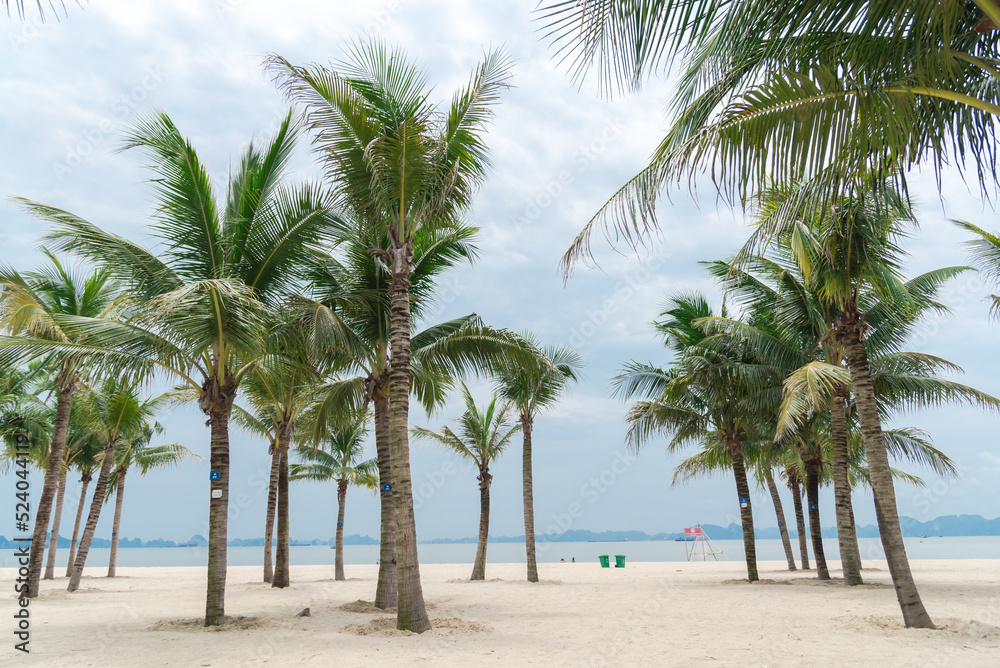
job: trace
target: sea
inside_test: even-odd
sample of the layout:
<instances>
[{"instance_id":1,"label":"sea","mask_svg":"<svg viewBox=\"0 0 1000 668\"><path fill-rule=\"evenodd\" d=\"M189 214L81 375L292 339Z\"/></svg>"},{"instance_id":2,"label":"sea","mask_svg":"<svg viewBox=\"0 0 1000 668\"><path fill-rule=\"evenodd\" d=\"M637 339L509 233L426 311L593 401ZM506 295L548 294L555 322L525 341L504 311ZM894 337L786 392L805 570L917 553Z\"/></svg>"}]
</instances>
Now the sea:
<instances>
[{"instance_id":1,"label":"sea","mask_svg":"<svg viewBox=\"0 0 1000 668\"><path fill-rule=\"evenodd\" d=\"M616 555L624 555L626 562L685 562L692 543L672 541L602 542L537 542L537 559L540 564L561 562L598 563L600 555L608 555L613 563ZM904 539L909 559L1000 559L1000 536L975 537L933 537ZM118 567L199 567L207 564L207 548L191 547L167 548L119 548ZM474 561L476 545L472 543L450 544L429 544L418 544L418 555L421 564L470 564ZM313 546L291 546L290 559L293 565L334 565L335 551L328 545ZM524 545L520 543L489 543L487 561L493 563L523 563L526 559ZM344 549L344 564L377 564L379 554L377 545L346 545ZM718 555L703 556L696 554L694 560L744 560L743 543L738 540L713 541ZM227 564L234 566L262 564L263 546L251 547L228 547ZM757 559L763 561L785 561L781 539L760 539L755 542ZM885 556L878 538L861 538L859 542L863 560L882 560ZM88 556L88 568L99 568L107 564L110 550L106 548L92 548ZM823 540L827 559L840 559L836 538ZM14 550L0 550L0 568L15 568ZM57 561L64 570L68 549L59 549ZM799 549L797 541L792 541L793 551L798 562ZM810 546L810 560L814 559Z\"/></svg>"}]
</instances>

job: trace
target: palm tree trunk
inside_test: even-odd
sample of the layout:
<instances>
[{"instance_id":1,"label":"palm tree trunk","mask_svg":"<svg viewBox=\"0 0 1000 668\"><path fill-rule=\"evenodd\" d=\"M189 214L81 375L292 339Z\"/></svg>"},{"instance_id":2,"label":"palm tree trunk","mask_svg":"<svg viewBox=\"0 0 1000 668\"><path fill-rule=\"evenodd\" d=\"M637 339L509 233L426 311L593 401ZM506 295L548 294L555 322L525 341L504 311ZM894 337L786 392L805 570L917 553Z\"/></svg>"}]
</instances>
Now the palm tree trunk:
<instances>
[{"instance_id":1,"label":"palm tree trunk","mask_svg":"<svg viewBox=\"0 0 1000 668\"><path fill-rule=\"evenodd\" d=\"M273 579L273 565L272 550L277 492L280 457L279 450L275 446L272 456L265 525L264 552L264 568L263 581L270 584Z\"/></svg>"},{"instance_id":2,"label":"palm tree trunk","mask_svg":"<svg viewBox=\"0 0 1000 668\"><path fill-rule=\"evenodd\" d=\"M770 467L765 466L763 470L768 489L775 509L779 530L789 570L793 571L797 570L786 524L782 505L776 484L773 477Z\"/></svg>"},{"instance_id":3,"label":"palm tree trunk","mask_svg":"<svg viewBox=\"0 0 1000 668\"><path fill-rule=\"evenodd\" d=\"M804 516L801 499L802 497L802 491L799 477L790 470L788 470L788 484L793 496L793 503L797 527L797 534L800 551L800 557L803 570L810 570L810 565L808 549L808 540Z\"/></svg>"},{"instance_id":4,"label":"palm tree trunk","mask_svg":"<svg viewBox=\"0 0 1000 668\"><path fill-rule=\"evenodd\" d=\"M82 518L83 511L85 507L87 490L92 477L88 474L83 474L81 478L81 483L82 487L76 515L67 564L65 577L71 577L75 560L76 550Z\"/></svg>"},{"instance_id":5,"label":"palm tree trunk","mask_svg":"<svg viewBox=\"0 0 1000 668\"><path fill-rule=\"evenodd\" d=\"M408 415L410 380L410 340L411 330L409 292L410 287L409 268L412 261L412 245L395 240L392 245L393 261L393 274L390 325L390 374L389 393L390 450L392 477L394 514L396 525L396 553L398 578L397 629L423 633L431 628L424 601L419 571L408 442Z\"/></svg>"},{"instance_id":6,"label":"palm tree trunk","mask_svg":"<svg viewBox=\"0 0 1000 668\"><path fill-rule=\"evenodd\" d=\"M343 553L343 538L346 498L348 482L346 479L339 479L337 492L338 500L338 518L336 530L335 549L336 553L335 558L335 581L346 581L344 570Z\"/></svg>"},{"instance_id":7,"label":"palm tree trunk","mask_svg":"<svg viewBox=\"0 0 1000 668\"><path fill-rule=\"evenodd\" d=\"M108 578L116 577L116 566L120 535L119 537L124 490L125 478L128 469L124 468L118 471L118 475L116 495L116 503L113 524L112 538L109 561Z\"/></svg>"},{"instance_id":8,"label":"palm tree trunk","mask_svg":"<svg viewBox=\"0 0 1000 668\"><path fill-rule=\"evenodd\" d=\"M861 557L853 518L852 495L849 477L849 453L847 427L847 389L838 387L835 397L835 404L831 413L830 431L831 437L831 454L839 548L845 584L851 586L863 584L861 573Z\"/></svg>"},{"instance_id":9,"label":"palm tree trunk","mask_svg":"<svg viewBox=\"0 0 1000 668\"><path fill-rule=\"evenodd\" d=\"M754 528L749 488L746 472L742 444L738 437L729 437L726 442L730 453L737 490L740 501L740 511L742 524L743 538L748 576L748 581L753 582L759 580L756 560Z\"/></svg>"},{"instance_id":10,"label":"palm tree trunk","mask_svg":"<svg viewBox=\"0 0 1000 668\"><path fill-rule=\"evenodd\" d=\"M490 486L492 477L489 473L488 468L482 467L479 474L481 501L481 511L478 542L472 574L469 580L485 580L485 573L489 526L490 498Z\"/></svg>"},{"instance_id":11,"label":"palm tree trunk","mask_svg":"<svg viewBox=\"0 0 1000 668\"><path fill-rule=\"evenodd\" d=\"M277 541L275 566L272 583L272 588L284 588L290 585L289 561L290 555L289 499L289 455L288 451L290 436L284 429L278 429L278 447L280 452L278 482L277 505Z\"/></svg>"},{"instance_id":12,"label":"palm tree trunk","mask_svg":"<svg viewBox=\"0 0 1000 668\"><path fill-rule=\"evenodd\" d=\"M861 338L860 325L855 318L845 318L845 325L841 327L860 421L873 494L876 501L876 513L882 543L888 566L906 627L935 628L934 624L924 608L910 570L901 532L892 477L886 447L883 439L867 354Z\"/></svg>"},{"instance_id":13,"label":"palm tree trunk","mask_svg":"<svg viewBox=\"0 0 1000 668\"><path fill-rule=\"evenodd\" d=\"M72 592L78 590L85 564L104 502L114 458L114 441L109 441L104 450L102 464L95 487L88 516L75 560L67 591Z\"/></svg>"},{"instance_id":14,"label":"palm tree trunk","mask_svg":"<svg viewBox=\"0 0 1000 668\"><path fill-rule=\"evenodd\" d=\"M804 457L804 463L806 474L806 488L810 529L818 580L829 580L830 576L826 562L822 539L822 531L818 505L820 462L818 455Z\"/></svg>"},{"instance_id":15,"label":"palm tree trunk","mask_svg":"<svg viewBox=\"0 0 1000 668\"><path fill-rule=\"evenodd\" d=\"M225 622L225 596L227 572L228 508L230 453L228 428L237 387L231 375L222 387L214 377L207 382L206 396L201 400L209 417L210 431L210 470L218 473L218 479L210 481L210 501L205 626L219 626Z\"/></svg>"},{"instance_id":16,"label":"palm tree trunk","mask_svg":"<svg viewBox=\"0 0 1000 668\"><path fill-rule=\"evenodd\" d=\"M374 407L375 439L379 471L381 516L379 569L375 600L375 607L385 609L396 607L398 590L397 585L396 542L395 533L396 527L394 515L390 450L388 398L381 388L377 387L374 393Z\"/></svg>"},{"instance_id":17,"label":"palm tree trunk","mask_svg":"<svg viewBox=\"0 0 1000 668\"><path fill-rule=\"evenodd\" d=\"M58 393L52 440L41 494L37 507L28 565L27 586L19 596L27 598L38 597L41 577L46 535L49 525L52 506L64 460L72 395L74 388L73 382L64 378L68 373L68 362L63 367L58 379Z\"/></svg>"},{"instance_id":18,"label":"palm tree trunk","mask_svg":"<svg viewBox=\"0 0 1000 668\"><path fill-rule=\"evenodd\" d=\"M530 416L522 413L521 418L523 441L523 497L527 570L527 581L532 582L539 582L537 569L533 505L532 439L532 430L533 422Z\"/></svg>"},{"instance_id":19,"label":"palm tree trunk","mask_svg":"<svg viewBox=\"0 0 1000 668\"><path fill-rule=\"evenodd\" d=\"M60 531L61 519L67 483L67 471L65 465L61 470L55 504L55 510L53 516L53 523L51 533L49 540L49 550L47 558L45 571L43 579L49 580L54 579L54 574L59 532Z\"/></svg>"}]
</instances>

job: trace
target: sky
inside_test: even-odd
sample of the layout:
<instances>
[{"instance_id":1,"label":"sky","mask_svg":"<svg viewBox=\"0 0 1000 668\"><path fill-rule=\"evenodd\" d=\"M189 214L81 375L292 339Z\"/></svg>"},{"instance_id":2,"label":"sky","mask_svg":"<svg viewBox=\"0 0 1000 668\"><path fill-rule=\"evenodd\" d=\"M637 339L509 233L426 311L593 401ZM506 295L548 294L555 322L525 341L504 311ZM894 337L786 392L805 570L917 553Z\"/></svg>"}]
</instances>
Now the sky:
<instances>
[{"instance_id":1,"label":"sky","mask_svg":"<svg viewBox=\"0 0 1000 668\"><path fill-rule=\"evenodd\" d=\"M557 264L572 240L601 204L645 163L668 124L669 80L655 78L638 94L607 99L591 80L578 86L555 56L531 14L535 3L425 0L349 3L222 0L144 3L92 0L56 21L3 19L0 41L5 71L0 76L0 262L25 270L43 264L38 241L45 228L6 198L17 195L66 209L106 229L148 245L152 194L140 155L118 151L124 128L155 108L164 110L194 145L221 188L236 157L252 138L268 137L288 108L260 64L271 51L297 64L331 62L351 41L373 36L400 47L436 82L432 98L446 103L490 48L504 46L514 59L513 87L504 97L487 137L495 165L467 218L480 227L478 261L443 276L437 305L417 327L475 312L493 326L533 331L542 342L576 347L586 361L584 377L553 410L536 420L534 436L535 527L539 533L576 529L675 532L695 524L740 522L734 484L729 474L672 486L673 470L686 454L666 455L666 439L653 440L637 455L624 448L626 404L610 397L608 380L629 360L667 365L670 358L650 327L668 296L698 290L720 305L723 295L697 262L725 258L739 248L748 234L743 211L720 200L709 181L670 190L658 209L660 238L637 253L594 236L597 267L580 267L565 286ZM921 427L959 464L960 479L948 482L913 466L928 487L897 486L899 512L923 521L947 514L1000 515L1000 449L996 444L996 416L962 406L898 416L893 425ZM208 431L200 411L189 405L159 416L167 431L161 442L180 442L204 458L127 481L121 536L185 541L194 534L207 535ZM954 313L925 323L910 340L910 349L940 355L964 367L963 382L1000 396L1000 361L986 297L994 289L973 273L949 283L942 299ZM995 229L995 213L956 171L946 171L939 192L933 174L911 174L912 191L919 196L920 228L908 242L908 275L967 262L953 218ZM473 537L479 525L475 469L431 444L410 445L419 539ZM269 461L265 442L234 430L232 443L230 538L262 537ZM303 481L291 489L291 532L294 539L329 538L336 530L336 487ZM518 442L493 467L491 535L523 535L520 447ZM378 503L372 492L350 491L344 532L378 536ZM0 535L12 535L14 477L0 474ZM456 393L444 411L429 417L412 407L411 423L436 429L458 415L462 401ZM292 180L320 177L320 173L304 141L293 162ZM757 527L777 525L765 491L752 494ZM870 494L858 489L854 508L859 524L875 523ZM71 477L61 533L69 535L80 482ZM832 493L822 493L822 525L833 526ZM490 398L489 383L469 383L481 404ZM97 537L110 537L110 511L103 514ZM41 494L41 476L35 475L32 494Z\"/></svg>"}]
</instances>

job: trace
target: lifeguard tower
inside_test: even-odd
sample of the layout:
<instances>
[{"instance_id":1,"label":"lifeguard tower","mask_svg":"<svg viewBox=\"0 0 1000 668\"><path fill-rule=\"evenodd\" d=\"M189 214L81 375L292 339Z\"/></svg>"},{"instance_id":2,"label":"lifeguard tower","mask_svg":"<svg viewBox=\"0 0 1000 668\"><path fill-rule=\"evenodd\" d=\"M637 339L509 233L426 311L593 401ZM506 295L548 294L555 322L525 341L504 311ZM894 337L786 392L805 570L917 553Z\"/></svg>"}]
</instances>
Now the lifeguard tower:
<instances>
[{"instance_id":1,"label":"lifeguard tower","mask_svg":"<svg viewBox=\"0 0 1000 668\"><path fill-rule=\"evenodd\" d=\"M696 527L684 529L685 541L685 547L687 562L700 557L703 561L707 561L707 557L712 556L717 562L720 555L728 561L722 549L717 546L707 535L701 527L699 523Z\"/></svg>"}]
</instances>

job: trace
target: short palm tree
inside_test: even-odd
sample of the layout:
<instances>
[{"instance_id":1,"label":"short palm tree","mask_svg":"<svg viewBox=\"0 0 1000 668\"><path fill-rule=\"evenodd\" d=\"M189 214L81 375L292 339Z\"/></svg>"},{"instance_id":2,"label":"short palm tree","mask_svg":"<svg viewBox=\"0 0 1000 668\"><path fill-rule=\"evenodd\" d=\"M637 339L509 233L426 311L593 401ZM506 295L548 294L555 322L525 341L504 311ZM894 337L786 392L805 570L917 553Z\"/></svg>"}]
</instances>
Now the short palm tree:
<instances>
[{"instance_id":1,"label":"short palm tree","mask_svg":"<svg viewBox=\"0 0 1000 668\"><path fill-rule=\"evenodd\" d=\"M528 582L538 582L535 544L532 457L532 431L535 417L555 404L570 382L579 380L579 372L583 365L582 357L569 347L541 346L533 336L527 333L521 333L523 338L541 351L545 357L531 364L518 363L506 366L496 378L494 390L500 398L511 403L518 414L523 441L522 470L527 576Z\"/></svg>"},{"instance_id":2,"label":"short palm tree","mask_svg":"<svg viewBox=\"0 0 1000 668\"><path fill-rule=\"evenodd\" d=\"M67 465L70 470L74 470L80 474L81 488L65 572L67 578L72 577L84 511L86 507L87 492L94 475L100 467L104 444L100 436L88 429L82 428L79 424L80 409L72 411L67 446Z\"/></svg>"},{"instance_id":3,"label":"short palm tree","mask_svg":"<svg viewBox=\"0 0 1000 668\"><path fill-rule=\"evenodd\" d=\"M338 511L335 544L335 580L342 581L346 579L344 571L343 549L346 497L349 486L358 486L375 491L379 486L378 459L361 460L367 435L367 414L342 427L332 429L323 445L303 443L296 448L296 453L301 462L290 464L290 480L337 481Z\"/></svg>"},{"instance_id":4,"label":"short palm tree","mask_svg":"<svg viewBox=\"0 0 1000 668\"><path fill-rule=\"evenodd\" d=\"M64 350L54 354L51 347L63 344L79 344L88 340L85 333L71 329L63 318L91 318L97 320L112 316L115 310L116 287L108 271L100 270L87 275L66 265L47 249L42 249L50 264L46 268L22 274L9 267L0 267L0 328L14 336L0 337L0 366L14 366L25 357L19 347L23 340L37 341L45 350L54 373L53 387L56 397L56 409L52 424L52 434L42 491L38 499L32 543L28 566L27 587L21 596L36 597L41 577L45 539L64 462L67 433L73 393L79 383L83 365L82 356ZM37 353L28 358L43 356Z\"/></svg>"},{"instance_id":5,"label":"short palm tree","mask_svg":"<svg viewBox=\"0 0 1000 668\"><path fill-rule=\"evenodd\" d=\"M410 286L414 263L414 238L420 229L454 225L471 204L474 192L483 179L489 164L483 133L509 77L508 59L501 51L491 53L475 71L468 85L456 93L448 110L442 113L429 101L428 79L399 52L377 42L361 42L348 49L346 60L329 69L319 66L300 67L274 55L269 66L288 97L303 106L307 125L314 133L314 141L329 180L339 189L359 223L388 237L388 249L372 249L391 271L389 414L393 499L396 528L398 587L397 628L422 633L430 628L420 583L409 459L408 429L411 343Z\"/></svg>"},{"instance_id":6,"label":"short palm tree","mask_svg":"<svg viewBox=\"0 0 1000 668\"><path fill-rule=\"evenodd\" d=\"M293 188L283 184L297 133L289 112L272 138L261 146L251 142L234 171L224 201L218 202L207 170L191 144L162 111L138 123L127 137L127 146L141 148L151 157L158 204L153 231L164 246L162 257L63 210L22 200L28 210L55 225L50 237L60 248L85 256L128 284L134 301L132 316L128 324L108 324L89 319L74 319L74 331L88 332L88 345L44 345L35 339L6 342L22 354L37 355L55 349L72 351L98 362L112 375L157 367L190 389L208 420L211 433L210 469L216 473L210 484L208 569L205 624L210 627L224 623L229 461L229 421L239 385L264 350L268 314L288 295L299 291L303 264L311 246L342 227L324 190L309 184Z\"/></svg>"},{"instance_id":7,"label":"short palm tree","mask_svg":"<svg viewBox=\"0 0 1000 668\"><path fill-rule=\"evenodd\" d=\"M498 406L498 397L494 395L489 405L483 410L477 407L469 390L463 382L462 392L466 410L456 421L458 432L445 425L439 433L420 427L413 427L411 431L413 438L435 442L477 466L480 492L481 510L478 542L471 580L484 580L486 563L489 526L491 476L489 467L509 446L513 436L521 429L521 425L515 422L514 407L509 403Z\"/></svg>"},{"instance_id":8,"label":"short palm tree","mask_svg":"<svg viewBox=\"0 0 1000 668\"><path fill-rule=\"evenodd\" d=\"M148 423L139 429L138 434L120 440L115 455L115 468L109 480L109 487L115 491L115 508L112 529L112 536L107 577L116 577L117 554L120 538L120 526L124 497L126 476L130 469L137 467L140 475L144 477L153 469L175 466L188 458L201 458L182 445L174 443L154 446L149 445L153 437L163 433L162 426L157 423Z\"/></svg>"},{"instance_id":9,"label":"short palm tree","mask_svg":"<svg viewBox=\"0 0 1000 668\"><path fill-rule=\"evenodd\" d=\"M93 385L80 399L80 425L102 441L104 446L103 451L99 457L101 463L88 516L75 560L68 588L70 592L76 591L79 587L86 561L102 508L104 504L117 449L126 447L127 443L145 438L155 414L164 405L166 398L162 396L144 400L139 397L138 383L120 379L107 379Z\"/></svg>"}]
</instances>

